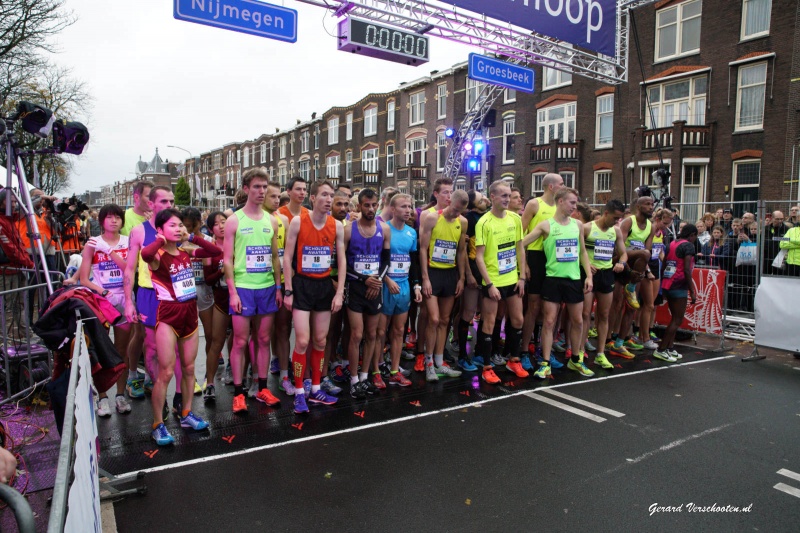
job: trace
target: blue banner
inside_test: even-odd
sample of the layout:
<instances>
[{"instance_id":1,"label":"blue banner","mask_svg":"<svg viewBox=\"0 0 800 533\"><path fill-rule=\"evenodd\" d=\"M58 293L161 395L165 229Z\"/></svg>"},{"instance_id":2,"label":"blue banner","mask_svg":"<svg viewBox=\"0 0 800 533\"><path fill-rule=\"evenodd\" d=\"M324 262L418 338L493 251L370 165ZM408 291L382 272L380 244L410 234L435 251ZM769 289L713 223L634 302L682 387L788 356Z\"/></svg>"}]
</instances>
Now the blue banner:
<instances>
[{"instance_id":1,"label":"blue banner","mask_svg":"<svg viewBox=\"0 0 800 533\"><path fill-rule=\"evenodd\" d=\"M469 60L468 75L471 79L530 93L534 93L534 75L535 73L533 69L511 64L504 61L474 53L470 53Z\"/></svg>"},{"instance_id":2,"label":"blue banner","mask_svg":"<svg viewBox=\"0 0 800 533\"><path fill-rule=\"evenodd\" d=\"M181 20L239 32L293 43L297 41L297 10L290 9L254 0L174 0L174 18Z\"/></svg>"},{"instance_id":3,"label":"blue banner","mask_svg":"<svg viewBox=\"0 0 800 533\"><path fill-rule=\"evenodd\" d=\"M444 3L449 4L508 23L588 49L610 56L615 56L616 26L616 0L491 0L440 0Z\"/></svg>"}]
</instances>

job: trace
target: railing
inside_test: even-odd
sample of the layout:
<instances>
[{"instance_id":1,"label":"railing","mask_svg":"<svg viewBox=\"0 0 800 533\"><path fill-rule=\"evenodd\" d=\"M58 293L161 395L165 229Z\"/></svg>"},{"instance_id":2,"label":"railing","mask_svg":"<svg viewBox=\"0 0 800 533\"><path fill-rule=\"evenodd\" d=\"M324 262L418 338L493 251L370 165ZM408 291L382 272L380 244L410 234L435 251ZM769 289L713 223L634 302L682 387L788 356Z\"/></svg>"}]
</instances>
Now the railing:
<instances>
[{"instance_id":1,"label":"railing","mask_svg":"<svg viewBox=\"0 0 800 533\"><path fill-rule=\"evenodd\" d=\"M397 173L397 180L427 180L428 176L428 170L429 164L424 166L412 166L398 167L396 171Z\"/></svg>"},{"instance_id":2,"label":"railing","mask_svg":"<svg viewBox=\"0 0 800 533\"><path fill-rule=\"evenodd\" d=\"M642 140L643 142L642 149L647 150L654 149L658 147L665 149L671 149L673 146L673 139L674 127L662 128L646 130L644 131Z\"/></svg>"},{"instance_id":3,"label":"railing","mask_svg":"<svg viewBox=\"0 0 800 533\"><path fill-rule=\"evenodd\" d=\"M694 146L701 147L706 147L710 145L711 135L711 131L709 126L685 126L683 129L683 135L682 139L684 147Z\"/></svg>"},{"instance_id":4,"label":"railing","mask_svg":"<svg viewBox=\"0 0 800 533\"><path fill-rule=\"evenodd\" d=\"M554 140L549 143L544 145L538 145L532 144L530 147L530 163L539 163L569 161L578 161L580 154L580 142L564 143Z\"/></svg>"},{"instance_id":5,"label":"railing","mask_svg":"<svg viewBox=\"0 0 800 533\"><path fill-rule=\"evenodd\" d=\"M670 127L647 129L642 128L642 150L655 150L658 146L662 149L669 150L674 149L677 140L684 147L694 148L695 147L709 147L711 142L712 130L712 125L686 125L685 121L677 121Z\"/></svg>"}]
</instances>

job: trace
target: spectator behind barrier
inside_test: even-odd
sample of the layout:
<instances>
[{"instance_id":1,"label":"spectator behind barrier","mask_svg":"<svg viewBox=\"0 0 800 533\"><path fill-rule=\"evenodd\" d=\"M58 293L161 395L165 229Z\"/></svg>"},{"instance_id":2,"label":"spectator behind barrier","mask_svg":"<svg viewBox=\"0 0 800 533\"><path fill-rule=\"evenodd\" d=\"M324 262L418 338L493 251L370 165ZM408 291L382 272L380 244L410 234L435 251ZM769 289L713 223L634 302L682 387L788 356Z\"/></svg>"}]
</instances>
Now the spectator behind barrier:
<instances>
[{"instance_id":1,"label":"spectator behind barrier","mask_svg":"<svg viewBox=\"0 0 800 533\"><path fill-rule=\"evenodd\" d=\"M780 241L780 248L787 251L786 264L786 275L797 277L800 276L800 226L795 226L788 230L784 237L788 239L788 241Z\"/></svg>"},{"instance_id":2,"label":"spectator behind barrier","mask_svg":"<svg viewBox=\"0 0 800 533\"><path fill-rule=\"evenodd\" d=\"M726 239L724 230L722 226L715 226L712 231L710 240L701 247L701 255L705 260L707 266L721 268L726 265L727 254L730 250L725 243Z\"/></svg>"},{"instance_id":3,"label":"spectator behind barrier","mask_svg":"<svg viewBox=\"0 0 800 533\"><path fill-rule=\"evenodd\" d=\"M785 223L793 227L797 227L800 223L800 205L796 206L790 207L790 214L789 219Z\"/></svg>"},{"instance_id":4,"label":"spectator behind barrier","mask_svg":"<svg viewBox=\"0 0 800 533\"><path fill-rule=\"evenodd\" d=\"M772 263L779 252L781 240L786 234L789 228L784 222L785 218L781 211L773 211L770 224L765 227L765 232L763 242L763 267L762 271L764 274L781 275L786 275L783 270L773 268Z\"/></svg>"}]
</instances>

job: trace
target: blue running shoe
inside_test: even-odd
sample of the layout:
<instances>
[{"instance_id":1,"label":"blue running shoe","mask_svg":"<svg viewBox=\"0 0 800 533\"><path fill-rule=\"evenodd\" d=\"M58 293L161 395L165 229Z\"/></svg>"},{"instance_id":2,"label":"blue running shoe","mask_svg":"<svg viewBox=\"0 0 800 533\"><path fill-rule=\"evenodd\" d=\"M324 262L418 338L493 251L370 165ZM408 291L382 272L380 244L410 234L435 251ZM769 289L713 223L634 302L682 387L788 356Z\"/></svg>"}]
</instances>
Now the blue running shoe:
<instances>
[{"instance_id":1,"label":"blue running shoe","mask_svg":"<svg viewBox=\"0 0 800 533\"><path fill-rule=\"evenodd\" d=\"M175 440L169 432L166 427L162 422L152 431L151 436L159 446L164 446L174 444Z\"/></svg>"},{"instance_id":2,"label":"blue running shoe","mask_svg":"<svg viewBox=\"0 0 800 533\"><path fill-rule=\"evenodd\" d=\"M484 360L482 356L474 356L472 360L473 364L479 366L485 366Z\"/></svg>"},{"instance_id":3,"label":"blue running shoe","mask_svg":"<svg viewBox=\"0 0 800 533\"><path fill-rule=\"evenodd\" d=\"M534 368L531 362L530 357L527 353L520 357L520 361L523 369L530 372L530 371L534 370Z\"/></svg>"},{"instance_id":4,"label":"blue running shoe","mask_svg":"<svg viewBox=\"0 0 800 533\"><path fill-rule=\"evenodd\" d=\"M280 371L280 366L278 358L273 358L271 361L269 370L271 374L278 374Z\"/></svg>"},{"instance_id":5,"label":"blue running shoe","mask_svg":"<svg viewBox=\"0 0 800 533\"><path fill-rule=\"evenodd\" d=\"M184 417L180 418L180 423L181 427L186 428L190 428L196 431L208 429L209 425L207 422L190 411L188 415Z\"/></svg>"},{"instance_id":6,"label":"blue running shoe","mask_svg":"<svg viewBox=\"0 0 800 533\"><path fill-rule=\"evenodd\" d=\"M334 396L339 394L343 391L340 387L336 386L330 378L326 376L326 377L322 379L321 385L321 389L327 393Z\"/></svg>"},{"instance_id":7,"label":"blue running shoe","mask_svg":"<svg viewBox=\"0 0 800 533\"><path fill-rule=\"evenodd\" d=\"M145 394L143 387L143 379L127 379L126 389L130 398L141 399L139 398L144 398Z\"/></svg>"},{"instance_id":8,"label":"blue running shoe","mask_svg":"<svg viewBox=\"0 0 800 533\"><path fill-rule=\"evenodd\" d=\"M308 401L316 404L331 405L335 404L339 400L336 397L329 395L323 390L321 388L317 392L313 392L309 397Z\"/></svg>"},{"instance_id":9,"label":"blue running shoe","mask_svg":"<svg viewBox=\"0 0 800 533\"><path fill-rule=\"evenodd\" d=\"M565 342L564 340L561 340L554 342L552 346L553 350L557 351L558 352L563 353L566 351Z\"/></svg>"},{"instance_id":10,"label":"blue running shoe","mask_svg":"<svg viewBox=\"0 0 800 533\"><path fill-rule=\"evenodd\" d=\"M144 382L143 388L145 393L149 395L150 394L152 394L153 385L153 381L149 379Z\"/></svg>"},{"instance_id":11,"label":"blue running shoe","mask_svg":"<svg viewBox=\"0 0 800 533\"><path fill-rule=\"evenodd\" d=\"M560 369L564 367L564 363L560 362L557 358L555 354L551 352L550 365L550 366L552 370L556 370Z\"/></svg>"},{"instance_id":12,"label":"blue running shoe","mask_svg":"<svg viewBox=\"0 0 800 533\"><path fill-rule=\"evenodd\" d=\"M311 393L311 388L312 384L311 379L306 378L308 379L304 379L303 384L304 392L307 399L310 395Z\"/></svg>"},{"instance_id":13,"label":"blue running shoe","mask_svg":"<svg viewBox=\"0 0 800 533\"><path fill-rule=\"evenodd\" d=\"M294 413L299 414L304 413L308 413L309 409L306 403L305 395L301 394L295 394L294 399Z\"/></svg>"},{"instance_id":14,"label":"blue running shoe","mask_svg":"<svg viewBox=\"0 0 800 533\"><path fill-rule=\"evenodd\" d=\"M459 368L466 372L474 372L478 371L478 367L474 363L469 361L466 359L459 359L458 364Z\"/></svg>"}]
</instances>

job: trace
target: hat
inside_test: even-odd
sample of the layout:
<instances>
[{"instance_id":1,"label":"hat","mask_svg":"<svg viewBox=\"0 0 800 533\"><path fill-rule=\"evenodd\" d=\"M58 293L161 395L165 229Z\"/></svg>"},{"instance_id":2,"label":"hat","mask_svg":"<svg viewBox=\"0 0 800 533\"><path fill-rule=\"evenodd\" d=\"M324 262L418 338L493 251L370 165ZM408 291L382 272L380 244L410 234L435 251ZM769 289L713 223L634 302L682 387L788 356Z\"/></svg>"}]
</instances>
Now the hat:
<instances>
[{"instance_id":1,"label":"hat","mask_svg":"<svg viewBox=\"0 0 800 533\"><path fill-rule=\"evenodd\" d=\"M732 209L729 208L725 208L723 211L723 213L732 213Z\"/></svg>"}]
</instances>

